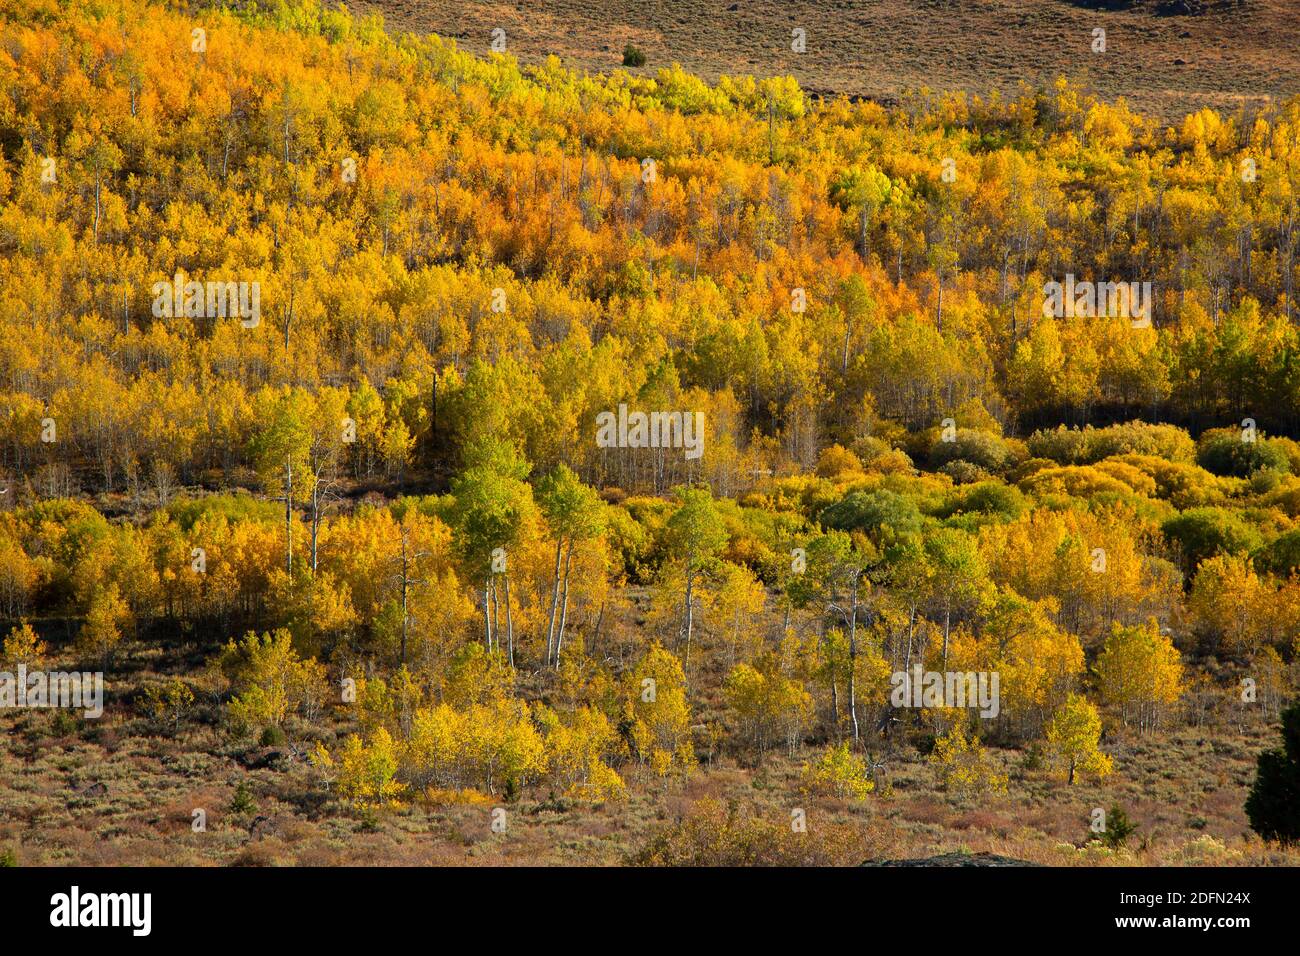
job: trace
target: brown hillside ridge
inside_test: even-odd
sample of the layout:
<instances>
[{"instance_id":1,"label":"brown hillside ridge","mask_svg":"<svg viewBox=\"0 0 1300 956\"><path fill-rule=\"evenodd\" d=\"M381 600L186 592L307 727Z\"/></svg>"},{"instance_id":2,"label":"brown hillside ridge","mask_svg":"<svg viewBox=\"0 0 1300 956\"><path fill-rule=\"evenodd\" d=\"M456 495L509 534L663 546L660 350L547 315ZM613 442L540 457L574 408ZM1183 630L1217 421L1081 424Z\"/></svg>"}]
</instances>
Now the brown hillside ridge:
<instances>
[{"instance_id":1,"label":"brown hillside ridge","mask_svg":"<svg viewBox=\"0 0 1300 956\"><path fill-rule=\"evenodd\" d=\"M532 0L510 3L464 0L356 0L355 11L380 11L391 28L439 34L478 54L488 52L493 28L505 29L507 51L524 63L536 63L553 53L573 67L601 73L619 69L628 43L645 53L646 64L628 71L650 75L674 62L712 81L720 74L793 75L806 90L824 95L844 94L892 103L910 90L1018 93L1022 83L1037 85L1065 76L1111 99L1123 96L1136 109L1171 122L1205 106L1232 113L1300 92L1300 21L1293 0L828 0L801 3L776 0ZM806 30L806 52L796 54L791 47L794 28ZM1106 30L1106 53L1092 53L1093 29Z\"/></svg>"}]
</instances>

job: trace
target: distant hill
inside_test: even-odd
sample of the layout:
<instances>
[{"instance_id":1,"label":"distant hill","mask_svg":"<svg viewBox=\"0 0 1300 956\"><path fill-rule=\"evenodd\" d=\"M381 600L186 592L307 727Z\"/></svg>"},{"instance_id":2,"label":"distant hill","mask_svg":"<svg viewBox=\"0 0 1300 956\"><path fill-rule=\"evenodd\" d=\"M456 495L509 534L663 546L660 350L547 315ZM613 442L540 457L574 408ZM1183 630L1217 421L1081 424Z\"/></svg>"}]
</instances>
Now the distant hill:
<instances>
[{"instance_id":1,"label":"distant hill","mask_svg":"<svg viewBox=\"0 0 1300 956\"><path fill-rule=\"evenodd\" d=\"M493 28L505 29L508 50L524 62L535 62L552 53L579 68L607 72L620 66L625 45L632 44L647 56L641 72L652 72L675 61L712 80L722 73L792 73L807 90L893 100L909 89L1015 92L1022 81L1033 84L1064 75L1087 84L1108 98L1123 96L1139 110L1171 120L1207 105L1232 114L1243 105L1300 92L1300 21L1293 0L825 0L810 2L775 0L517 0L355 0L356 11L378 10L393 27L456 38L465 49L487 51ZM792 29L806 30L806 53L792 52ZM1106 30L1107 52L1092 53L1093 29Z\"/></svg>"}]
</instances>

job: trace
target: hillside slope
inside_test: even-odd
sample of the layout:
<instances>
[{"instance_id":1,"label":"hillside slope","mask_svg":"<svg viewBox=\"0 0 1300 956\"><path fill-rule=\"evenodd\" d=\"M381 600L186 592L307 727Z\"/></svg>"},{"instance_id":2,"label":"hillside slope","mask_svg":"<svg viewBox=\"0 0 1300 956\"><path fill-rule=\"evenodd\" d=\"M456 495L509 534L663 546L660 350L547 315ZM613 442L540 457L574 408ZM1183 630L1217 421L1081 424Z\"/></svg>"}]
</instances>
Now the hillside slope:
<instances>
[{"instance_id":1,"label":"hillside slope","mask_svg":"<svg viewBox=\"0 0 1300 956\"><path fill-rule=\"evenodd\" d=\"M1016 92L1022 81L1034 83L1065 75L1110 98L1124 96L1140 110L1171 120L1203 106L1234 113L1243 104L1300 92L1300 20L1287 0L1139 0L1128 4L1091 0L825 0L786 3L769 0L652 0L632 4L615 0L541 0L511 3L471 0L358 0L353 9L380 11L392 27L456 38L466 50L486 52L493 28L505 29L508 50L525 62L536 62L552 52L580 69L607 71L619 66L625 44L632 43L646 53L648 74L673 61L712 80L722 73L793 74L805 89L891 100L910 89ZM807 49L802 55L791 51L791 30L806 29ZM1107 53L1092 54L1093 29L1107 30Z\"/></svg>"}]
</instances>

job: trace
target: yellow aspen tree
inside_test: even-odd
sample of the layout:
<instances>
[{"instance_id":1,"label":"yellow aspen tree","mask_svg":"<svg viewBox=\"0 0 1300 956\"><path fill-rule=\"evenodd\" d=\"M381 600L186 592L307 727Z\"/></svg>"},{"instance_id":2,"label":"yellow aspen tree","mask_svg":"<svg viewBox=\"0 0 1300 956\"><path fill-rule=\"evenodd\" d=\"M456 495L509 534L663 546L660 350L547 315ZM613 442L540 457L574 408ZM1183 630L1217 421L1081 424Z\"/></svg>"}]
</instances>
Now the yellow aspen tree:
<instances>
[{"instance_id":1,"label":"yellow aspen tree","mask_svg":"<svg viewBox=\"0 0 1300 956\"><path fill-rule=\"evenodd\" d=\"M1127 627L1115 625L1098 658L1096 669L1103 701L1119 710L1121 720L1126 726L1134 722L1142 732L1151 731L1160 724L1169 707L1177 701L1183 692L1183 664L1179 653L1168 634L1162 633L1157 621L1151 620L1147 624Z\"/></svg>"},{"instance_id":2,"label":"yellow aspen tree","mask_svg":"<svg viewBox=\"0 0 1300 956\"><path fill-rule=\"evenodd\" d=\"M1109 775L1113 770L1112 758L1100 752L1101 719L1096 707L1082 695L1070 694L1060 708L1053 716L1047 727L1047 741L1053 760L1067 771L1067 782L1072 786L1077 773L1089 773L1099 778Z\"/></svg>"},{"instance_id":3,"label":"yellow aspen tree","mask_svg":"<svg viewBox=\"0 0 1300 956\"><path fill-rule=\"evenodd\" d=\"M86 617L77 640L77 646L85 653L99 657L106 665L122 638L121 628L130 620L130 612L115 583L95 588Z\"/></svg>"},{"instance_id":4,"label":"yellow aspen tree","mask_svg":"<svg viewBox=\"0 0 1300 956\"><path fill-rule=\"evenodd\" d=\"M12 667L23 663L28 669L36 669L41 666L48 651L47 645L39 637L27 621L23 619L19 625L13 628L5 639L3 645L3 653L0 657L6 667Z\"/></svg>"},{"instance_id":5,"label":"yellow aspen tree","mask_svg":"<svg viewBox=\"0 0 1300 956\"><path fill-rule=\"evenodd\" d=\"M968 735L962 721L957 721L947 734L937 739L928 761L935 767L942 787L946 790L961 794L990 793L1006 793L1009 777L997 769L976 735Z\"/></svg>"},{"instance_id":6,"label":"yellow aspen tree","mask_svg":"<svg viewBox=\"0 0 1300 956\"><path fill-rule=\"evenodd\" d=\"M1268 589L1255 572L1248 557L1244 555L1218 555L1203 561L1197 571L1188 600L1188 607L1199 630L1214 641L1215 646L1235 653L1250 654L1258 645L1265 626L1264 618Z\"/></svg>"},{"instance_id":7,"label":"yellow aspen tree","mask_svg":"<svg viewBox=\"0 0 1300 956\"><path fill-rule=\"evenodd\" d=\"M828 794L847 800L862 800L874 789L865 758L852 752L848 740L836 746L828 747L817 760L804 764L802 771L803 788L806 792Z\"/></svg>"},{"instance_id":8,"label":"yellow aspen tree","mask_svg":"<svg viewBox=\"0 0 1300 956\"><path fill-rule=\"evenodd\" d=\"M341 796L360 806L381 806L396 803L406 786L395 779L399 766L397 746L386 729L380 727L365 743L358 735L350 735L346 740L338 759L337 789Z\"/></svg>"},{"instance_id":9,"label":"yellow aspen tree","mask_svg":"<svg viewBox=\"0 0 1300 956\"><path fill-rule=\"evenodd\" d=\"M627 677L625 713L631 724L630 733L633 756L643 763L648 762L661 777L674 769L689 773L696 763L690 734L691 714L681 660L656 642Z\"/></svg>"}]
</instances>

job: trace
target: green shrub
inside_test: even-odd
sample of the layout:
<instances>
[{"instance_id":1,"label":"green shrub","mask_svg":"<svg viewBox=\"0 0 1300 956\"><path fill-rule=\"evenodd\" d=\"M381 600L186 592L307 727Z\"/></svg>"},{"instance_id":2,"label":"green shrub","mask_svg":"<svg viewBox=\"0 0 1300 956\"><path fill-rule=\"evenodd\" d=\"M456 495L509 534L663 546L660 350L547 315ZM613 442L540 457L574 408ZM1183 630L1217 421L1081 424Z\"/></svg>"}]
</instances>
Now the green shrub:
<instances>
[{"instance_id":1,"label":"green shrub","mask_svg":"<svg viewBox=\"0 0 1300 956\"><path fill-rule=\"evenodd\" d=\"M1285 447L1258 434L1252 442L1245 440L1243 430L1236 428L1210 429L1203 433L1198 443L1196 457L1197 463L1207 470L1218 475L1241 477L1248 477L1258 471L1267 470L1289 473L1290 463Z\"/></svg>"},{"instance_id":2,"label":"green shrub","mask_svg":"<svg viewBox=\"0 0 1300 956\"><path fill-rule=\"evenodd\" d=\"M1024 514L1028 507L1026 496L1015 486L1005 485L995 481L984 481L957 489L945 504L940 516L946 518L959 514L975 513L992 515L1008 521L1014 520Z\"/></svg>"},{"instance_id":3,"label":"green shrub","mask_svg":"<svg viewBox=\"0 0 1300 956\"><path fill-rule=\"evenodd\" d=\"M177 498L168 507L167 511L182 529L189 532L200 519L206 516L223 516L230 525L247 520L269 523L277 523L283 520L283 509L272 502L263 500L248 494L227 493L199 498Z\"/></svg>"},{"instance_id":4,"label":"green shrub","mask_svg":"<svg viewBox=\"0 0 1300 956\"><path fill-rule=\"evenodd\" d=\"M1134 454L1153 456L1173 462L1192 462L1196 447L1185 430L1175 426L1134 421L1100 428L1086 426L1082 429L1060 427L1036 431L1027 441L1029 452L1034 457L1048 458L1061 464L1072 465L1091 464L1112 456Z\"/></svg>"},{"instance_id":5,"label":"green shrub","mask_svg":"<svg viewBox=\"0 0 1300 956\"><path fill-rule=\"evenodd\" d=\"M971 484L987 481L991 476L988 471L966 460L958 459L946 463L940 468L940 472L949 476L958 485Z\"/></svg>"},{"instance_id":6,"label":"green shrub","mask_svg":"<svg viewBox=\"0 0 1300 956\"><path fill-rule=\"evenodd\" d=\"M623 53L622 65L626 67L640 67L646 64L646 56L642 50L630 43L625 46Z\"/></svg>"},{"instance_id":7,"label":"green shrub","mask_svg":"<svg viewBox=\"0 0 1300 956\"><path fill-rule=\"evenodd\" d=\"M49 733L55 737L64 737L69 736L77 732L79 725L78 719L74 714L62 709L58 709L53 712L49 725Z\"/></svg>"},{"instance_id":8,"label":"green shrub","mask_svg":"<svg viewBox=\"0 0 1300 956\"><path fill-rule=\"evenodd\" d=\"M875 536L887 527L898 533L919 531L922 523L922 517L916 504L910 499L888 489L878 489L871 491L853 493L822 511L820 517L821 523L827 528L846 531L860 530Z\"/></svg>"},{"instance_id":9,"label":"green shrub","mask_svg":"<svg viewBox=\"0 0 1300 956\"><path fill-rule=\"evenodd\" d=\"M958 460L968 462L990 473L1001 473L1012 465L1014 456L1007 442L1001 437L991 433L969 429L957 429L953 441L936 440L930 448L929 456L932 467L941 468L946 464Z\"/></svg>"},{"instance_id":10,"label":"green shrub","mask_svg":"<svg viewBox=\"0 0 1300 956\"><path fill-rule=\"evenodd\" d=\"M1261 571L1270 572L1284 577L1288 577L1300 571L1300 529L1294 529L1281 535L1254 555L1256 567Z\"/></svg>"},{"instance_id":11,"label":"green shrub","mask_svg":"<svg viewBox=\"0 0 1300 956\"><path fill-rule=\"evenodd\" d=\"M1185 570L1192 571L1206 558L1219 554L1253 553L1263 544L1258 530L1234 513L1218 507L1203 507L1189 509L1165 521L1161 526L1162 532L1169 541L1180 546L1185 559Z\"/></svg>"}]
</instances>

